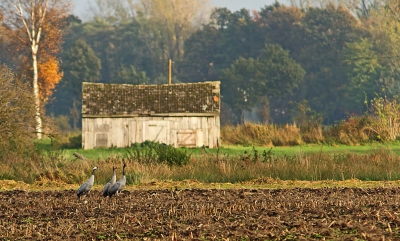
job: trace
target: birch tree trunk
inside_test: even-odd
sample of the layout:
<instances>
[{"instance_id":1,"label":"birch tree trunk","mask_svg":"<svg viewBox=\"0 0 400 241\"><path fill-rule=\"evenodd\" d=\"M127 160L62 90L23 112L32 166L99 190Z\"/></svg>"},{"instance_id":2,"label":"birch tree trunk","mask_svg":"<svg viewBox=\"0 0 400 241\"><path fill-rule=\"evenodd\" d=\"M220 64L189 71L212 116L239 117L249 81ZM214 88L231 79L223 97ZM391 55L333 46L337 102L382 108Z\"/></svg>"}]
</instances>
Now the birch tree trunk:
<instances>
[{"instance_id":1,"label":"birch tree trunk","mask_svg":"<svg viewBox=\"0 0 400 241\"><path fill-rule=\"evenodd\" d=\"M33 84L32 82L34 96L35 100L35 104L36 110L35 114L36 124L36 128L37 138L40 139L42 138L42 121L40 111L40 99L39 88L38 79L37 50L37 45L36 47L32 46L32 55L33 75Z\"/></svg>"},{"instance_id":2,"label":"birch tree trunk","mask_svg":"<svg viewBox=\"0 0 400 241\"><path fill-rule=\"evenodd\" d=\"M29 9L25 9L22 7L21 0L18 0L18 4L13 6L18 10L22 22L25 27L27 34L29 38L29 42L31 49L32 60L33 74L32 84L33 92L35 100L36 111L35 115L36 123L36 129L37 139L42 139L42 120L40 110L40 98L38 78L38 65L37 56L39 47L39 43L41 39L41 35L43 27L43 23L45 19L49 0L44 0L37 2L34 0L30 0L31 8ZM31 20L30 28L28 24L25 17L25 11L30 11L29 15Z\"/></svg>"}]
</instances>

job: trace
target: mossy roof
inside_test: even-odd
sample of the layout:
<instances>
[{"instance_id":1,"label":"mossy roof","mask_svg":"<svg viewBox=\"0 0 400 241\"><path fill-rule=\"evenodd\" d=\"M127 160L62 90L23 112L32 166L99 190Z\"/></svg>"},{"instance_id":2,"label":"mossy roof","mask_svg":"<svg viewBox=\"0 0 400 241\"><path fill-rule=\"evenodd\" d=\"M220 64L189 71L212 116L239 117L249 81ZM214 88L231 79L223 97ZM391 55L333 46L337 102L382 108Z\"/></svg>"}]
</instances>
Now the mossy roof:
<instances>
[{"instance_id":1,"label":"mossy roof","mask_svg":"<svg viewBox=\"0 0 400 241\"><path fill-rule=\"evenodd\" d=\"M219 114L220 110L220 81L213 82L207 82L180 84L162 85L141 85L119 84L89 83L84 81L82 91L82 115L151 115L188 113L207 114Z\"/></svg>"}]
</instances>

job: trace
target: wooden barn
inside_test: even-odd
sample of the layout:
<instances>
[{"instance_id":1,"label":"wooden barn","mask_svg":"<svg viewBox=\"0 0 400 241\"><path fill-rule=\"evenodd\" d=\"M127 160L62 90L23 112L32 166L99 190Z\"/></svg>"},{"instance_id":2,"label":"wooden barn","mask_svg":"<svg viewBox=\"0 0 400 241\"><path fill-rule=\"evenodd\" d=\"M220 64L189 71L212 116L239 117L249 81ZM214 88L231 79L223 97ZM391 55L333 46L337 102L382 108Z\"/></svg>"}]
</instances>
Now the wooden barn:
<instances>
[{"instance_id":1,"label":"wooden barn","mask_svg":"<svg viewBox=\"0 0 400 241\"><path fill-rule=\"evenodd\" d=\"M213 148L220 144L220 82L208 82L181 84L149 85L106 84L84 82L82 92L82 145L84 149L91 149L101 147L127 147L134 143L140 143L148 140L172 145L176 147L200 147L204 145Z\"/></svg>"}]
</instances>

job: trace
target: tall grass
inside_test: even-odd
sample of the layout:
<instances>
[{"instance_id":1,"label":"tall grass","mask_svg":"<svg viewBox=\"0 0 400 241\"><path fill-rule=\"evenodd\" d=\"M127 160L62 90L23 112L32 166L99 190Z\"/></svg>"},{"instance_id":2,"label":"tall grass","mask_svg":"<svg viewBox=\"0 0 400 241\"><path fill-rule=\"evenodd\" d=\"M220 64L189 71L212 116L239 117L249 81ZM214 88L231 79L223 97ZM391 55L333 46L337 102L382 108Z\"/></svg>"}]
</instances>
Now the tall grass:
<instances>
[{"instance_id":1,"label":"tall grass","mask_svg":"<svg viewBox=\"0 0 400 241\"><path fill-rule=\"evenodd\" d=\"M117 171L119 178L121 174L122 163L127 163L127 181L128 185L161 181L171 181L194 180L204 183L237 183L262 178L271 178L285 180L306 180L310 181L327 180L345 180L349 179L372 180L395 180L400 179L400 158L388 148L380 148L366 154L342 153L304 153L300 151L293 155L275 155L273 151L269 152L258 153L255 149L251 152L236 156L209 154L191 156L188 164L180 166L154 162L150 163L141 163L127 155L123 156L115 155L104 159L90 160L69 160L64 151L49 152L32 160L26 160L15 158L0 162L0 179L11 179L45 186L53 183L79 185L89 177L93 166L100 167L96 173L96 185L103 185L111 178L113 165L119 167Z\"/></svg>"},{"instance_id":2,"label":"tall grass","mask_svg":"<svg viewBox=\"0 0 400 241\"><path fill-rule=\"evenodd\" d=\"M297 125L289 125L289 124L280 126L278 125L269 125L250 123L245 123L247 124L236 126L229 125L221 127L221 135L223 144L238 145L245 145L268 146L288 146L299 145L303 143L302 137L300 133L300 129L295 126Z\"/></svg>"},{"instance_id":3,"label":"tall grass","mask_svg":"<svg viewBox=\"0 0 400 241\"><path fill-rule=\"evenodd\" d=\"M346 120L341 121L336 124L329 126L308 126L300 128L294 124L279 125L271 124L264 124L248 123L236 126L230 125L221 127L221 137L223 145L243 145L247 146L251 145L260 146L293 146L307 144L333 144L356 145L362 145L376 142L385 143L392 142L400 138L400 136L393 134L397 132L389 128L385 128L377 122L376 118L365 116L360 117L352 117Z\"/></svg>"},{"instance_id":4,"label":"tall grass","mask_svg":"<svg viewBox=\"0 0 400 241\"><path fill-rule=\"evenodd\" d=\"M221 128L221 135L223 144L258 145L290 146L305 143L324 143L335 144L356 145L374 142L392 142L400 139L400 99L397 97L390 99L386 97L376 97L370 101L368 111L361 115L352 115L331 126L323 127L322 124L323 120L322 115L317 113L309 108L307 101L303 101L297 105L297 113L294 119L298 125L275 125L267 124L267 125L248 123L238 126L225 126Z\"/></svg>"}]
</instances>

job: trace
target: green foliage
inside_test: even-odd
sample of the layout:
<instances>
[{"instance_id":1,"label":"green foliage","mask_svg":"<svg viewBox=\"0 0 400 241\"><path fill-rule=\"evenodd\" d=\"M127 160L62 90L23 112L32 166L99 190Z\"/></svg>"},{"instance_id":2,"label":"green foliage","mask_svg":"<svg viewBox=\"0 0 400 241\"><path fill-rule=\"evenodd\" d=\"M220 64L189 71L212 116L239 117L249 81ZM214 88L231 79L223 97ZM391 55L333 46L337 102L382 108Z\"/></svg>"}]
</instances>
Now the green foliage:
<instances>
[{"instance_id":1,"label":"green foliage","mask_svg":"<svg viewBox=\"0 0 400 241\"><path fill-rule=\"evenodd\" d=\"M130 149L127 149L128 152L127 157L130 160L135 160L140 163L147 164L152 164L161 163L166 164L171 166L175 165L179 166L186 165L190 160L190 156L186 151L180 150L175 148L170 145L148 141L147 141L140 144L136 144L132 145Z\"/></svg>"},{"instance_id":2,"label":"green foliage","mask_svg":"<svg viewBox=\"0 0 400 241\"><path fill-rule=\"evenodd\" d=\"M81 92L81 82L95 82L100 79L101 61L96 55L92 48L83 40L78 40L71 45L70 49L66 52L65 57L63 63L64 72L64 76L62 84L63 89L68 91L76 96L80 96Z\"/></svg>"},{"instance_id":3,"label":"green foliage","mask_svg":"<svg viewBox=\"0 0 400 241\"><path fill-rule=\"evenodd\" d=\"M337 120L343 119L346 115L346 109L343 108L343 103L346 85L348 83L346 74L347 66L343 64L346 44L357 41L366 34L352 13L340 5L337 8L334 4L330 4L323 8L309 8L297 28L294 30L296 39L301 47L301 51L297 51L298 55L292 58L298 61L306 72L305 80L299 88L299 95L296 101L307 100L311 108L319 113L325 113L325 118L323 122L332 124Z\"/></svg>"},{"instance_id":4,"label":"green foliage","mask_svg":"<svg viewBox=\"0 0 400 241\"><path fill-rule=\"evenodd\" d=\"M260 161L264 163L267 162L271 163L272 162L275 160L274 153L272 150L274 148L270 148L268 151L264 149L262 153L260 154L259 155L259 151L253 146L251 151L249 152L245 151L243 155L240 155L240 159L245 162L249 162L250 161L254 163L258 162Z\"/></svg>"},{"instance_id":5,"label":"green foliage","mask_svg":"<svg viewBox=\"0 0 400 241\"><path fill-rule=\"evenodd\" d=\"M120 71L118 73L118 77L115 83L128 84L146 84L150 82L150 79L147 77L145 72L142 72L138 73L135 68L135 67L131 65L132 66L126 67L122 67Z\"/></svg>"},{"instance_id":6,"label":"green foliage","mask_svg":"<svg viewBox=\"0 0 400 241\"><path fill-rule=\"evenodd\" d=\"M51 150L70 149L78 149L82 148L82 134L79 132L68 132L64 133L60 133L56 135L51 138Z\"/></svg>"},{"instance_id":7,"label":"green foliage","mask_svg":"<svg viewBox=\"0 0 400 241\"><path fill-rule=\"evenodd\" d=\"M71 119L74 128L77 128L77 125L80 119L80 113L82 94L82 82L94 82L98 81L100 77L101 63L100 59L96 55L92 48L83 40L76 40L66 52L63 61L63 66L64 74L63 79L56 89L57 90L55 96L57 101L52 103L49 107L51 112L57 116L60 115L69 115Z\"/></svg>"},{"instance_id":8,"label":"green foliage","mask_svg":"<svg viewBox=\"0 0 400 241\"><path fill-rule=\"evenodd\" d=\"M273 5L267 6L259 11L260 21L264 26L261 30L262 34L266 38L269 43L279 44L284 49L290 51L292 57L296 57L300 53L302 49L302 41L298 41L301 39L302 32L298 31L299 27L302 23L303 19L307 12L302 11L301 9L294 6L287 6L283 5L276 1ZM286 31L281 31L284 29Z\"/></svg>"},{"instance_id":9,"label":"green foliage","mask_svg":"<svg viewBox=\"0 0 400 241\"><path fill-rule=\"evenodd\" d=\"M77 149L82 147L82 134L77 134L79 135L73 135L68 138L69 139L69 143L66 143L64 146L64 147L69 148L75 148Z\"/></svg>"},{"instance_id":10,"label":"green foliage","mask_svg":"<svg viewBox=\"0 0 400 241\"><path fill-rule=\"evenodd\" d=\"M231 68L224 70L221 78L222 84L222 93L225 102L233 108L237 114L237 119L239 123L244 123L243 111L251 109L266 96L270 97L286 93L290 93L297 85L303 77L305 73L303 69L294 61L289 57L289 53L281 48L279 45L266 45L263 55L258 59L249 58L247 59L241 57L235 61Z\"/></svg>"},{"instance_id":11,"label":"green foliage","mask_svg":"<svg viewBox=\"0 0 400 241\"><path fill-rule=\"evenodd\" d=\"M385 1L385 6L379 8L374 11L371 11L371 16L372 22L369 26L369 30L374 48L380 56L384 56L383 58L379 58L379 63L382 67L380 71L379 81L383 88L384 88L385 94L392 97L400 94L400 85L398 81L400 74L400 62L397 56L400 51L400 34L398 30L400 28L400 24L398 12L398 1L394 0Z\"/></svg>"},{"instance_id":12,"label":"green foliage","mask_svg":"<svg viewBox=\"0 0 400 241\"><path fill-rule=\"evenodd\" d=\"M371 40L367 38L363 38L358 41L351 43L347 43L345 49L344 48L346 58L345 62L348 66L347 75L349 80L344 89L345 93L343 102L345 109L352 113L362 114L362 110L361 106L365 106L365 100L364 96L373 96L380 93L383 86L379 82L379 75L381 67L376 53L373 49L373 44Z\"/></svg>"}]
</instances>

